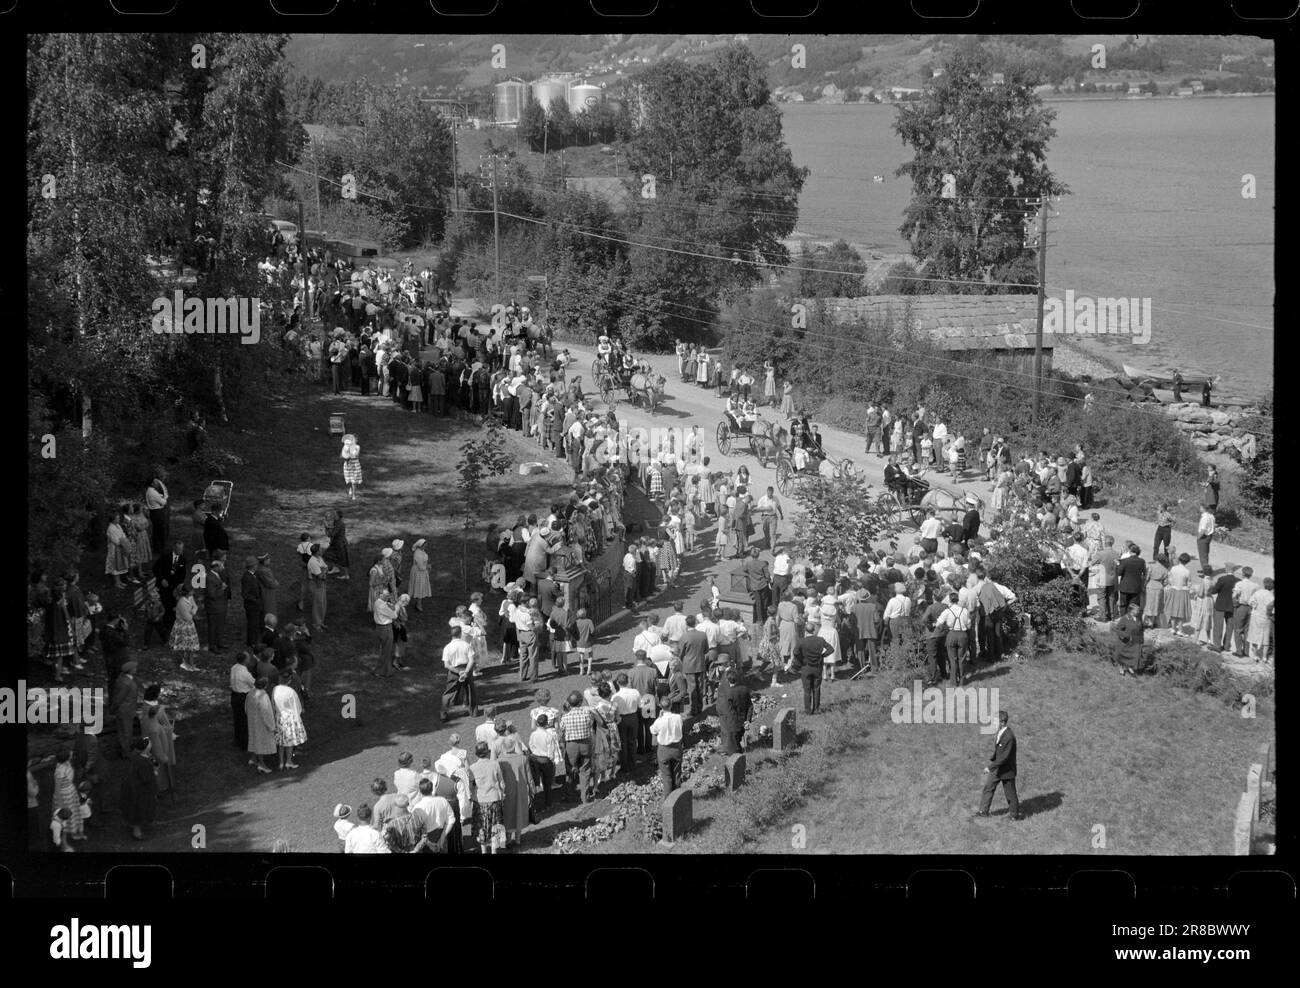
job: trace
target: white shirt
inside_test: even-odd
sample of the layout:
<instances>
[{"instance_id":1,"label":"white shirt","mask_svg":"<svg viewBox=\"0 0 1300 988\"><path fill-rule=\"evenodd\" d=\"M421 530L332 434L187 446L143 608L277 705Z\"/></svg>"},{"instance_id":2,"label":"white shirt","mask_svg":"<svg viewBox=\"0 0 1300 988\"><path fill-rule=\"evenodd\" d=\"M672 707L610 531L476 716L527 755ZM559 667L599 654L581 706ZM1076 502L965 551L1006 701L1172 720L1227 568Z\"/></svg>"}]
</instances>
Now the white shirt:
<instances>
[{"instance_id":1,"label":"white shirt","mask_svg":"<svg viewBox=\"0 0 1300 988\"><path fill-rule=\"evenodd\" d=\"M614 693L611 699L620 715L638 713L641 693L628 685L621 688Z\"/></svg>"},{"instance_id":2,"label":"white shirt","mask_svg":"<svg viewBox=\"0 0 1300 988\"><path fill-rule=\"evenodd\" d=\"M895 618L903 618L911 615L911 600L909 596L897 594L887 602L883 614L883 620L889 620Z\"/></svg>"},{"instance_id":3,"label":"white shirt","mask_svg":"<svg viewBox=\"0 0 1300 988\"><path fill-rule=\"evenodd\" d=\"M771 572L773 576L785 576L790 574L791 564L791 560L789 554L783 551L777 554L773 559Z\"/></svg>"},{"instance_id":4,"label":"white shirt","mask_svg":"<svg viewBox=\"0 0 1300 988\"><path fill-rule=\"evenodd\" d=\"M392 853L381 835L371 824L359 824L350 831L345 839L344 853Z\"/></svg>"},{"instance_id":5,"label":"white shirt","mask_svg":"<svg viewBox=\"0 0 1300 988\"><path fill-rule=\"evenodd\" d=\"M410 812L423 811L427 820L427 833L435 840L454 818L452 807L446 798L432 794L427 796L421 795L410 804Z\"/></svg>"},{"instance_id":6,"label":"white shirt","mask_svg":"<svg viewBox=\"0 0 1300 988\"><path fill-rule=\"evenodd\" d=\"M399 768L394 773L393 780L395 792L406 795L412 799L418 794L419 775L411 768Z\"/></svg>"},{"instance_id":7,"label":"white shirt","mask_svg":"<svg viewBox=\"0 0 1300 988\"><path fill-rule=\"evenodd\" d=\"M682 738L682 715L666 710L661 712L655 721L650 725L650 730L655 740L656 745L680 745Z\"/></svg>"},{"instance_id":8,"label":"white shirt","mask_svg":"<svg viewBox=\"0 0 1300 988\"><path fill-rule=\"evenodd\" d=\"M686 619L685 615L679 612L675 612L666 619L662 629L664 637L670 642L678 642L686 629Z\"/></svg>"},{"instance_id":9,"label":"white shirt","mask_svg":"<svg viewBox=\"0 0 1300 988\"><path fill-rule=\"evenodd\" d=\"M633 643L633 651L642 650L648 654L653 647L661 642L662 638L658 629L651 627L636 636Z\"/></svg>"},{"instance_id":10,"label":"white shirt","mask_svg":"<svg viewBox=\"0 0 1300 988\"><path fill-rule=\"evenodd\" d=\"M516 627L517 634L530 634L534 633L534 628L533 617L531 609L527 607L519 606L515 610L512 616L512 621Z\"/></svg>"},{"instance_id":11,"label":"white shirt","mask_svg":"<svg viewBox=\"0 0 1300 988\"><path fill-rule=\"evenodd\" d=\"M937 517L927 517L921 524L919 530L919 535L921 539L937 539L942 529L942 524Z\"/></svg>"},{"instance_id":12,"label":"white shirt","mask_svg":"<svg viewBox=\"0 0 1300 988\"><path fill-rule=\"evenodd\" d=\"M948 434L946 426L944 423L940 422L935 427L932 434L933 441L937 443L946 441Z\"/></svg>"},{"instance_id":13,"label":"white shirt","mask_svg":"<svg viewBox=\"0 0 1300 988\"><path fill-rule=\"evenodd\" d=\"M350 832L357 826L353 821L346 819L339 819L334 822L334 827L336 834L340 840L345 840Z\"/></svg>"},{"instance_id":14,"label":"white shirt","mask_svg":"<svg viewBox=\"0 0 1300 988\"><path fill-rule=\"evenodd\" d=\"M648 658L654 665L660 669L664 669L674 656L671 647L665 643L661 642L650 649L648 653Z\"/></svg>"},{"instance_id":15,"label":"white shirt","mask_svg":"<svg viewBox=\"0 0 1300 988\"><path fill-rule=\"evenodd\" d=\"M624 557L623 562L623 569L629 574L634 574L636 567L636 558L635 554L629 551Z\"/></svg>"},{"instance_id":16,"label":"white shirt","mask_svg":"<svg viewBox=\"0 0 1300 988\"><path fill-rule=\"evenodd\" d=\"M970 611L959 603L955 605L951 604L946 605L946 610L936 618L936 627L945 626L956 632L969 631L970 627Z\"/></svg>"},{"instance_id":17,"label":"white shirt","mask_svg":"<svg viewBox=\"0 0 1300 988\"><path fill-rule=\"evenodd\" d=\"M395 608L386 601L381 598L375 600L373 613L375 624L380 626L391 625L396 616L397 612Z\"/></svg>"},{"instance_id":18,"label":"white shirt","mask_svg":"<svg viewBox=\"0 0 1300 988\"><path fill-rule=\"evenodd\" d=\"M1198 536L1212 536L1215 531L1215 524L1213 515L1207 512L1202 514L1198 527Z\"/></svg>"},{"instance_id":19,"label":"white shirt","mask_svg":"<svg viewBox=\"0 0 1300 988\"><path fill-rule=\"evenodd\" d=\"M474 652L472 646L465 639L457 638L449 642L444 648L442 654L442 661L445 668L449 670L461 670L468 666L474 658Z\"/></svg>"}]
</instances>

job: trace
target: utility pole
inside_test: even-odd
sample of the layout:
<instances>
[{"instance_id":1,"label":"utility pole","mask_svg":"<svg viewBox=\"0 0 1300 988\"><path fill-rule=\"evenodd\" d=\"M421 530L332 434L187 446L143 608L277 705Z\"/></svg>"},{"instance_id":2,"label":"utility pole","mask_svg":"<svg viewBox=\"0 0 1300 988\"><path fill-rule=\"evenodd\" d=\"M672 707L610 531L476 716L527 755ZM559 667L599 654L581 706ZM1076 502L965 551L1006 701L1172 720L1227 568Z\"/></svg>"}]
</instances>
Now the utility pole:
<instances>
[{"instance_id":1,"label":"utility pole","mask_svg":"<svg viewBox=\"0 0 1300 988\"><path fill-rule=\"evenodd\" d=\"M324 232L321 209L320 192L320 177L316 151L316 142L313 138L311 142L312 151L313 175L315 191L315 198L317 218L317 225L318 231Z\"/></svg>"},{"instance_id":2,"label":"utility pole","mask_svg":"<svg viewBox=\"0 0 1300 988\"><path fill-rule=\"evenodd\" d=\"M1042 370L1042 356L1046 292L1047 202L1045 198L1030 201L1038 206L1036 242L1038 250L1038 279L1037 320L1034 367L1035 387L1033 395L1033 421L1035 425L1039 423L1040 404L1043 381Z\"/></svg>"},{"instance_id":3,"label":"utility pole","mask_svg":"<svg viewBox=\"0 0 1300 988\"><path fill-rule=\"evenodd\" d=\"M495 262L495 294L500 300L500 258L499 225L498 172L498 163L499 157L496 152L490 152L487 156L490 160L490 175L486 167L481 169L481 174L485 184L490 181L493 203L494 244Z\"/></svg>"},{"instance_id":4,"label":"utility pole","mask_svg":"<svg viewBox=\"0 0 1300 988\"><path fill-rule=\"evenodd\" d=\"M455 208L459 212L458 170L457 157L457 128L458 122L453 110L451 122L452 149L453 169L452 177Z\"/></svg>"}]
</instances>

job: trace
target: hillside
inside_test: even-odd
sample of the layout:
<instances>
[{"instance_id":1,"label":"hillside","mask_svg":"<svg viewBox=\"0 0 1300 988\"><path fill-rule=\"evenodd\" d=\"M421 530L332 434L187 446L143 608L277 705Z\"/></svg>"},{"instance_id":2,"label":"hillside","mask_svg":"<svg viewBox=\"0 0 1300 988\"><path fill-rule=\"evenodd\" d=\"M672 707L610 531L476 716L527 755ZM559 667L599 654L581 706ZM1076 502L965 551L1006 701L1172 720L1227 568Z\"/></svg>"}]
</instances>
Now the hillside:
<instances>
[{"instance_id":1,"label":"hillside","mask_svg":"<svg viewBox=\"0 0 1300 988\"><path fill-rule=\"evenodd\" d=\"M492 83L511 77L533 79L548 73L573 72L614 89L640 68L663 58L701 59L725 44L741 39L768 67L770 83L782 98L859 98L871 89L923 86L941 62L945 52L968 35L843 35L806 37L780 34L730 35L528 35L470 34L453 36L300 34L291 39L286 54L292 70L327 83L360 79L412 87L427 96L483 94ZM1026 62L1040 69L1047 82L1059 84L1068 78L1096 83L1137 78L1172 84L1184 78L1215 78L1250 75L1269 80L1274 77L1274 44L1268 40L1241 36L1223 37L1160 35L1022 35L1018 36L979 36L1007 66ZM1103 72L1091 68L1092 45L1105 44L1109 63ZM792 45L806 45L806 65L792 66ZM492 67L493 46L504 45L505 67Z\"/></svg>"}]
</instances>

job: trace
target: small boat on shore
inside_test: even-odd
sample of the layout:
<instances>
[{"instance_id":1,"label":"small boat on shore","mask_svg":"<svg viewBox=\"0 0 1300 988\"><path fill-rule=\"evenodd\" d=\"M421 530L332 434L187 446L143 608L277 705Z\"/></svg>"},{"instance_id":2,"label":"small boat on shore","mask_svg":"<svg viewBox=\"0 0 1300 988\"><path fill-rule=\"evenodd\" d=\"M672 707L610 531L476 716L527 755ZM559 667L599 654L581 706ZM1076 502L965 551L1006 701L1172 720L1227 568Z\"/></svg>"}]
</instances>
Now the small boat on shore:
<instances>
[{"instance_id":1,"label":"small boat on shore","mask_svg":"<svg viewBox=\"0 0 1300 988\"><path fill-rule=\"evenodd\" d=\"M1171 391L1173 387L1173 371L1163 373L1153 372L1126 363L1122 365L1125 375L1135 382ZM1213 389L1220 383L1220 376L1193 371L1180 372L1182 388L1186 390L1201 389L1208 380Z\"/></svg>"}]
</instances>

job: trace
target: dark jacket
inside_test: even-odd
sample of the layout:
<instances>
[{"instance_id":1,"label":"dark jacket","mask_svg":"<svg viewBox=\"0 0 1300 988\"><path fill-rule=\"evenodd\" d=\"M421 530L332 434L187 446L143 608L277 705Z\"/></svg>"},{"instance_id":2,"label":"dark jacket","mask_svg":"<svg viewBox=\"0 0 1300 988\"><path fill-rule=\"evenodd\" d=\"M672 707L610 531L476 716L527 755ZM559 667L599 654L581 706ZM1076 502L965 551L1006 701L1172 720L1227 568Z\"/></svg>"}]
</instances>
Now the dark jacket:
<instances>
[{"instance_id":1,"label":"dark jacket","mask_svg":"<svg viewBox=\"0 0 1300 988\"><path fill-rule=\"evenodd\" d=\"M1233 592L1239 578L1229 572L1220 576L1212 587L1211 592L1216 595L1214 610L1231 613L1234 609Z\"/></svg>"},{"instance_id":2,"label":"dark jacket","mask_svg":"<svg viewBox=\"0 0 1300 988\"><path fill-rule=\"evenodd\" d=\"M989 761L989 767L997 779L1015 779L1017 772L1016 752L1017 744L1013 731L1008 727L1001 734L1001 739L995 742L995 750Z\"/></svg>"},{"instance_id":3,"label":"dark jacket","mask_svg":"<svg viewBox=\"0 0 1300 988\"><path fill-rule=\"evenodd\" d=\"M682 672L688 674L703 674L706 670L706 655L708 650L707 637L705 633L695 628L689 628L682 634L681 643Z\"/></svg>"},{"instance_id":4,"label":"dark jacket","mask_svg":"<svg viewBox=\"0 0 1300 988\"><path fill-rule=\"evenodd\" d=\"M173 552L169 549L162 553L154 563L153 572L161 599L167 607L174 605L176 598L176 590L186 582L189 569L189 561L183 553L179 555L179 561L174 567L172 564Z\"/></svg>"},{"instance_id":5,"label":"dark jacket","mask_svg":"<svg viewBox=\"0 0 1300 988\"><path fill-rule=\"evenodd\" d=\"M1119 560L1116 569L1118 591L1122 593L1139 593L1144 589L1146 578L1146 563L1140 556L1132 555Z\"/></svg>"},{"instance_id":6,"label":"dark jacket","mask_svg":"<svg viewBox=\"0 0 1300 988\"><path fill-rule=\"evenodd\" d=\"M216 550L229 551L229 542L228 535L221 521L214 515L209 513L204 522L204 541L205 547L210 557Z\"/></svg>"},{"instance_id":7,"label":"dark jacket","mask_svg":"<svg viewBox=\"0 0 1300 988\"><path fill-rule=\"evenodd\" d=\"M823 657L834 654L834 649L829 642L817 635L808 635L797 641L793 654L793 664L796 670L811 669L821 671Z\"/></svg>"},{"instance_id":8,"label":"dark jacket","mask_svg":"<svg viewBox=\"0 0 1300 988\"><path fill-rule=\"evenodd\" d=\"M967 542L978 538L981 521L981 519L978 509L971 508L964 516L962 525L964 538Z\"/></svg>"},{"instance_id":9,"label":"dark jacket","mask_svg":"<svg viewBox=\"0 0 1300 988\"><path fill-rule=\"evenodd\" d=\"M245 605L253 605L260 608L261 602L261 584L254 572L243 570L241 577L241 596Z\"/></svg>"},{"instance_id":10,"label":"dark jacket","mask_svg":"<svg viewBox=\"0 0 1300 988\"><path fill-rule=\"evenodd\" d=\"M1116 636L1115 660L1130 668L1139 668L1142 664L1142 653L1144 633L1142 621L1125 615L1115 622L1113 626Z\"/></svg>"}]
</instances>

